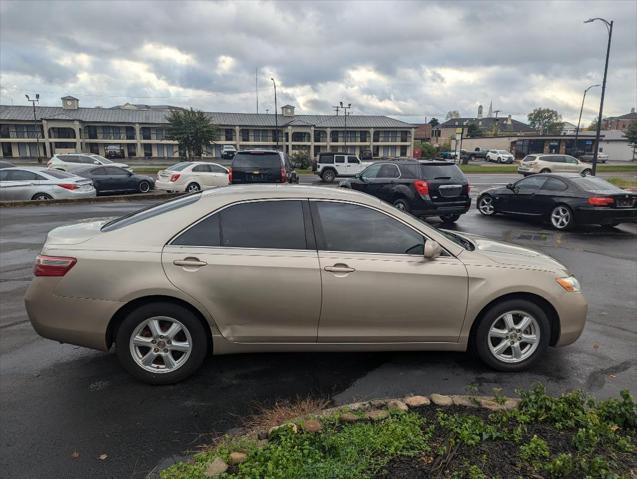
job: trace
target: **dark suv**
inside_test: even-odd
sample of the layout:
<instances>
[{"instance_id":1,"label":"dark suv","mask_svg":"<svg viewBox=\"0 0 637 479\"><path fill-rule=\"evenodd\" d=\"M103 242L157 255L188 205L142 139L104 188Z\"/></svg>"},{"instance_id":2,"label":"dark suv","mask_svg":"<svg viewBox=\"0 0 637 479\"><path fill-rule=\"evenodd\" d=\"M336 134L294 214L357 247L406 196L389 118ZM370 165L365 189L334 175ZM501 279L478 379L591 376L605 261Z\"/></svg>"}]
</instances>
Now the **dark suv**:
<instances>
[{"instance_id":1,"label":"dark suv","mask_svg":"<svg viewBox=\"0 0 637 479\"><path fill-rule=\"evenodd\" d=\"M436 160L432 161L401 160L378 162L369 166L356 177L341 182L340 186L357 190L370 194L392 204L399 209L420 217L438 216L445 222L453 222L469 210L471 202L469 194L470 188L467 178L454 163Z\"/></svg>"},{"instance_id":2,"label":"dark suv","mask_svg":"<svg viewBox=\"0 0 637 479\"><path fill-rule=\"evenodd\" d=\"M232 184L259 183L298 183L299 179L286 153L274 150L248 150L237 152L233 158L231 166L231 170Z\"/></svg>"}]
</instances>

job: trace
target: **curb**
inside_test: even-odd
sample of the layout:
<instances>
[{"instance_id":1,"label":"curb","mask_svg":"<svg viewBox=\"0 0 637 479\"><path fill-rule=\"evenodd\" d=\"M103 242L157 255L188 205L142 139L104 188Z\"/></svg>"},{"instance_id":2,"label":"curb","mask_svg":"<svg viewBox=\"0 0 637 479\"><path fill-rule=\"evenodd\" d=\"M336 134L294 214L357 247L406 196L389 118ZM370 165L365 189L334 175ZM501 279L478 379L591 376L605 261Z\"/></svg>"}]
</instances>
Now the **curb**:
<instances>
[{"instance_id":1,"label":"curb","mask_svg":"<svg viewBox=\"0 0 637 479\"><path fill-rule=\"evenodd\" d=\"M84 198L70 199L35 200L0 201L0 208L5 208L31 206L47 206L52 205L83 204L113 202L125 202L141 200L162 200L176 197L179 194L173 193L146 193L142 194L117 195L107 196L100 196Z\"/></svg>"},{"instance_id":2,"label":"curb","mask_svg":"<svg viewBox=\"0 0 637 479\"><path fill-rule=\"evenodd\" d=\"M230 438L244 438L257 441L259 448L267 446L269 440L284 428L296 433L302 431L308 433L319 434L322 430L321 418L329 416L337 416L340 423L345 424L351 424L359 422L379 422L389 417L391 412L406 412L410 410L428 407L449 407L458 406L468 408L479 408L494 412L512 410L518 407L521 400L517 398L486 396L432 394L428 396L412 395L401 398L362 401L325 409L287 420L266 430L248 430L240 427L234 428L226 433L223 437ZM247 459L246 451L238 449L230 451L227 462L218 456L213 457L203 476L213 478L221 476L230 466L240 464ZM160 471L173 465L164 461L153 469L145 479L155 479L160 477ZM183 456L177 456L183 461Z\"/></svg>"}]
</instances>

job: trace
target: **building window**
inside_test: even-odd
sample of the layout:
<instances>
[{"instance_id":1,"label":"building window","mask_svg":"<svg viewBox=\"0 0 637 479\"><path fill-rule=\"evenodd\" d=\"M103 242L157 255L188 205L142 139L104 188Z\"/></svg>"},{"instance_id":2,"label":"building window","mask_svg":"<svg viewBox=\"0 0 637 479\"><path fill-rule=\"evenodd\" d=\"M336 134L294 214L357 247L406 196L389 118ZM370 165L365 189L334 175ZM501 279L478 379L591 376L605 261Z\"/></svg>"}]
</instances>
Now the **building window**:
<instances>
[{"instance_id":1,"label":"building window","mask_svg":"<svg viewBox=\"0 0 637 479\"><path fill-rule=\"evenodd\" d=\"M400 149L400 156L402 157L406 157L407 155L407 147L405 146L401 146Z\"/></svg>"},{"instance_id":2,"label":"building window","mask_svg":"<svg viewBox=\"0 0 637 479\"><path fill-rule=\"evenodd\" d=\"M225 141L233 141L234 139L234 130L232 129L225 129Z\"/></svg>"},{"instance_id":3,"label":"building window","mask_svg":"<svg viewBox=\"0 0 637 479\"><path fill-rule=\"evenodd\" d=\"M142 127L141 129L142 139L145 140L150 140L151 138L151 132L149 127Z\"/></svg>"},{"instance_id":4,"label":"building window","mask_svg":"<svg viewBox=\"0 0 637 479\"><path fill-rule=\"evenodd\" d=\"M151 157L153 156L152 151L152 145L150 144L143 144L144 153L144 157Z\"/></svg>"},{"instance_id":5,"label":"building window","mask_svg":"<svg viewBox=\"0 0 637 479\"><path fill-rule=\"evenodd\" d=\"M359 141L362 142L368 142L368 132L366 131L360 131L360 137Z\"/></svg>"},{"instance_id":6,"label":"building window","mask_svg":"<svg viewBox=\"0 0 637 479\"><path fill-rule=\"evenodd\" d=\"M379 157L379 146L373 146L373 150L372 155L374 157Z\"/></svg>"},{"instance_id":7,"label":"building window","mask_svg":"<svg viewBox=\"0 0 637 479\"><path fill-rule=\"evenodd\" d=\"M135 138L135 131L134 127L128 126L126 127L125 128L126 139L129 140L134 140Z\"/></svg>"},{"instance_id":8,"label":"building window","mask_svg":"<svg viewBox=\"0 0 637 479\"><path fill-rule=\"evenodd\" d=\"M250 133L249 129L242 129L241 132L241 141L246 142L250 141Z\"/></svg>"},{"instance_id":9,"label":"building window","mask_svg":"<svg viewBox=\"0 0 637 479\"><path fill-rule=\"evenodd\" d=\"M330 141L334 143L340 142L339 141L339 132L337 131L331 131L331 137Z\"/></svg>"},{"instance_id":10,"label":"building window","mask_svg":"<svg viewBox=\"0 0 637 479\"><path fill-rule=\"evenodd\" d=\"M130 157L135 157L136 155L136 145L134 144L127 144L127 156Z\"/></svg>"},{"instance_id":11,"label":"building window","mask_svg":"<svg viewBox=\"0 0 637 479\"><path fill-rule=\"evenodd\" d=\"M158 144L157 146L156 144L157 152L157 157L163 157L165 156L164 149L164 145L162 144Z\"/></svg>"},{"instance_id":12,"label":"building window","mask_svg":"<svg viewBox=\"0 0 637 479\"><path fill-rule=\"evenodd\" d=\"M405 142L409 141L408 138L408 132L406 131L401 131L401 142Z\"/></svg>"}]
</instances>

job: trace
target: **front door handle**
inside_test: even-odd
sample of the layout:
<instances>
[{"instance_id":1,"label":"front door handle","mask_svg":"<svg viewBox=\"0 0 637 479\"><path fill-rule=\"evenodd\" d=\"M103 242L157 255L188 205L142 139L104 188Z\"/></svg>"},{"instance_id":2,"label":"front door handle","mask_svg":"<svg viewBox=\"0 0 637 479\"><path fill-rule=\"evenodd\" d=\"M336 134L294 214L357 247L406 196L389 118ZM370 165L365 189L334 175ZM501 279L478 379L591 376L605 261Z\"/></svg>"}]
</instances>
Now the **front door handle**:
<instances>
[{"instance_id":1,"label":"front door handle","mask_svg":"<svg viewBox=\"0 0 637 479\"><path fill-rule=\"evenodd\" d=\"M177 266L188 267L202 267L207 265L208 263L206 261L202 261L197 258L192 257L188 257L182 260L175 260L174 259L173 264Z\"/></svg>"},{"instance_id":2,"label":"front door handle","mask_svg":"<svg viewBox=\"0 0 637 479\"><path fill-rule=\"evenodd\" d=\"M350 273L355 271L355 269L348 266L344 264L336 264L336 265L324 267L324 270L329 272L338 273Z\"/></svg>"}]
</instances>

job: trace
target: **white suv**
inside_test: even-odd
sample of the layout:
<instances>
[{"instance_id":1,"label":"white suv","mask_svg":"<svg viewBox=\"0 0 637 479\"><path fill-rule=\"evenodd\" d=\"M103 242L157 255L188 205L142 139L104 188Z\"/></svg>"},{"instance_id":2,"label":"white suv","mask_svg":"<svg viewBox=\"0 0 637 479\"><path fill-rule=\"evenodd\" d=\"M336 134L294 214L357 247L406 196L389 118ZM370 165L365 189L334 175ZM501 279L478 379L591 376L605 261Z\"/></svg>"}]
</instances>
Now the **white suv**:
<instances>
[{"instance_id":1,"label":"white suv","mask_svg":"<svg viewBox=\"0 0 637 479\"><path fill-rule=\"evenodd\" d=\"M231 181L230 171L219 164L206 162L180 162L164 170L160 170L157 175L157 179L155 183L155 189L173 192L194 192L216 187L229 185Z\"/></svg>"},{"instance_id":2,"label":"white suv","mask_svg":"<svg viewBox=\"0 0 637 479\"><path fill-rule=\"evenodd\" d=\"M331 152L322 152L318 154L317 162L313 164L313 169L316 174L321 177L324 182L331 183L338 177L352 177L363 171L372 162L363 162L355 155L345 153Z\"/></svg>"},{"instance_id":3,"label":"white suv","mask_svg":"<svg viewBox=\"0 0 637 479\"><path fill-rule=\"evenodd\" d=\"M221 158L224 159L232 159L235 155L237 153L237 149L232 145L223 145L222 147L221 154Z\"/></svg>"},{"instance_id":4,"label":"white suv","mask_svg":"<svg viewBox=\"0 0 637 479\"><path fill-rule=\"evenodd\" d=\"M76 153L70 154L56 154L47 162L47 168L65 171L71 171L83 168L88 165L105 165L118 167L126 169L131 172L134 170L127 165L127 164L115 162L96 154Z\"/></svg>"},{"instance_id":5,"label":"white suv","mask_svg":"<svg viewBox=\"0 0 637 479\"><path fill-rule=\"evenodd\" d=\"M554 154L534 154L525 156L518 168L518 172L524 176L536 173L546 173L565 172L578 173L584 175L591 174L592 170L589 166L573 157L568 155Z\"/></svg>"},{"instance_id":6,"label":"white suv","mask_svg":"<svg viewBox=\"0 0 637 479\"><path fill-rule=\"evenodd\" d=\"M485 157L486 161L490 162L503 163L513 163L515 157L511 153L505 150L489 150Z\"/></svg>"}]
</instances>

